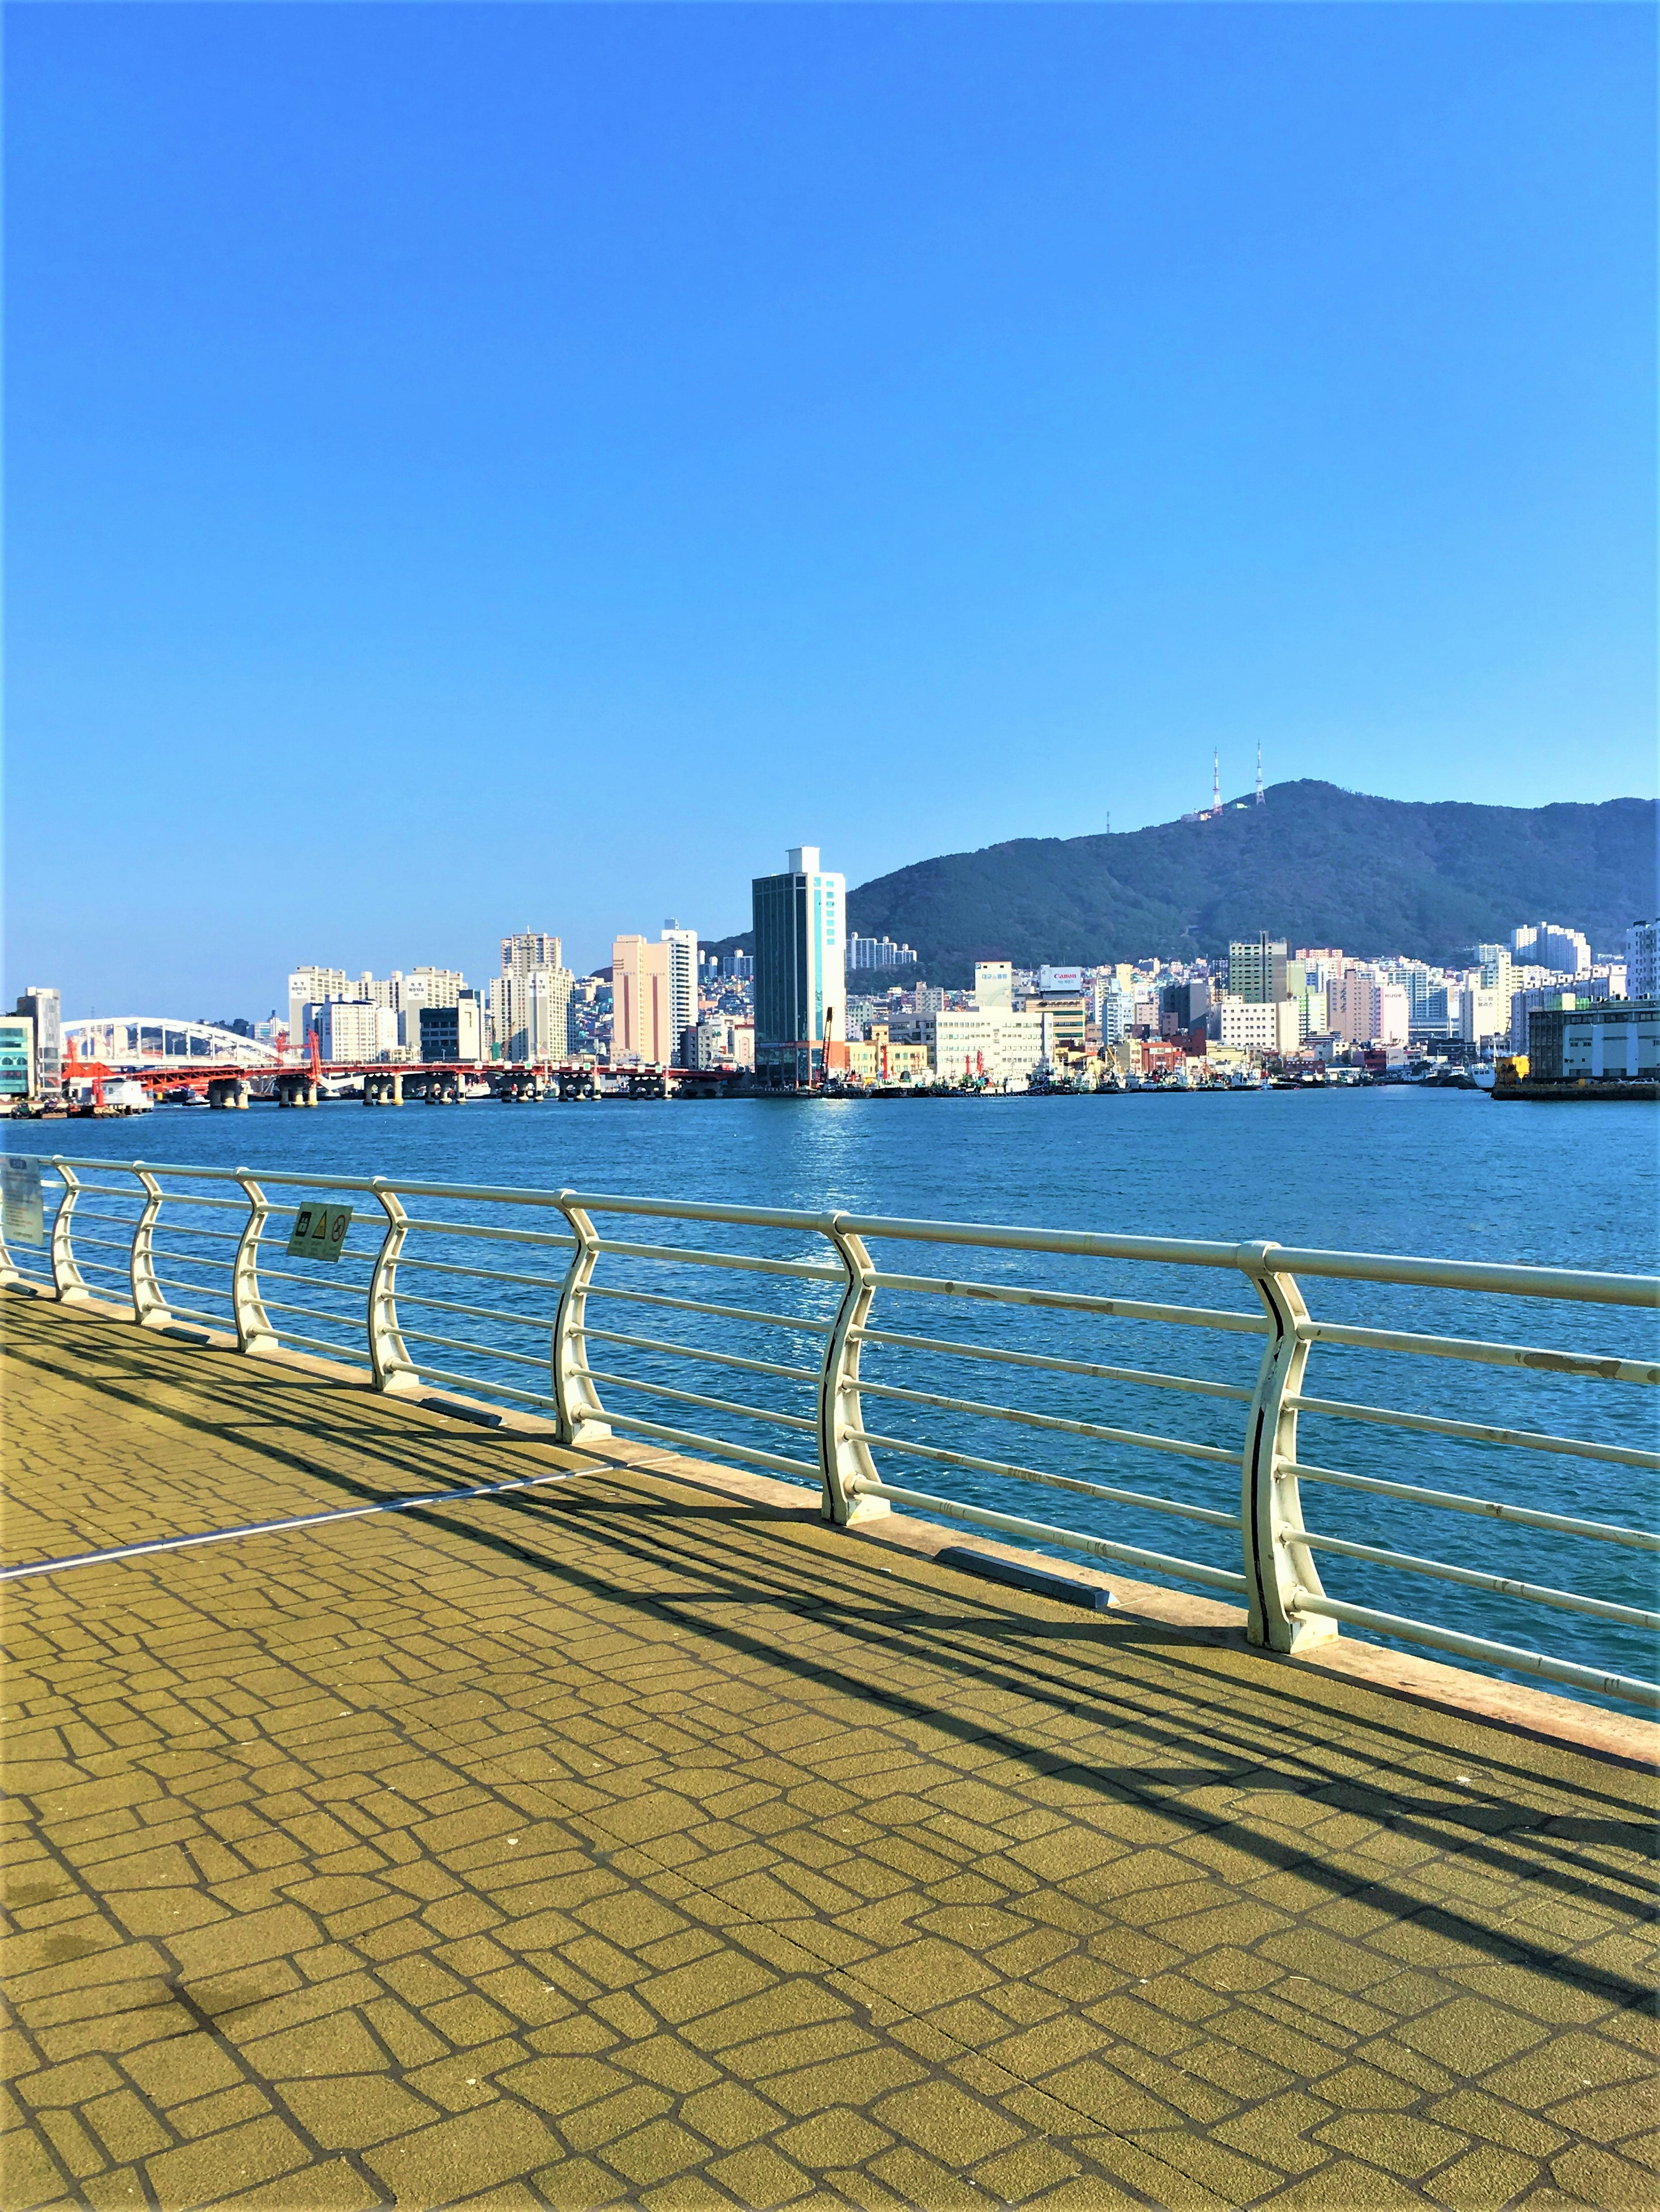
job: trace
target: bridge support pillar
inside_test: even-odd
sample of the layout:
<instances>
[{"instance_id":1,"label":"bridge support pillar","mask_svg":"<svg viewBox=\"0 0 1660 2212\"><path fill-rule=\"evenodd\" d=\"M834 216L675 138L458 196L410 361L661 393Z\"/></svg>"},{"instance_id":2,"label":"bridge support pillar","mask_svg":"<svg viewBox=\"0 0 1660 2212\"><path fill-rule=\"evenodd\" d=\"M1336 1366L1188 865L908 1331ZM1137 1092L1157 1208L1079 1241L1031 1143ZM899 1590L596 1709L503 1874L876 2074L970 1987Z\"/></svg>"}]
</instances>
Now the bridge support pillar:
<instances>
[{"instance_id":1,"label":"bridge support pillar","mask_svg":"<svg viewBox=\"0 0 1660 2212\"><path fill-rule=\"evenodd\" d=\"M246 1110L249 1108L251 1097L251 1085L245 1079L239 1079L233 1085L229 1103L232 1108L238 1110Z\"/></svg>"},{"instance_id":2,"label":"bridge support pillar","mask_svg":"<svg viewBox=\"0 0 1660 2212\"><path fill-rule=\"evenodd\" d=\"M206 1087L206 1099L209 1109L223 1110L231 1104L230 1093L233 1086L224 1080L216 1079L209 1082Z\"/></svg>"},{"instance_id":3,"label":"bridge support pillar","mask_svg":"<svg viewBox=\"0 0 1660 2212\"><path fill-rule=\"evenodd\" d=\"M319 1103L319 1089L316 1082L307 1081L304 1087L303 1105L308 1108L315 1108Z\"/></svg>"}]
</instances>

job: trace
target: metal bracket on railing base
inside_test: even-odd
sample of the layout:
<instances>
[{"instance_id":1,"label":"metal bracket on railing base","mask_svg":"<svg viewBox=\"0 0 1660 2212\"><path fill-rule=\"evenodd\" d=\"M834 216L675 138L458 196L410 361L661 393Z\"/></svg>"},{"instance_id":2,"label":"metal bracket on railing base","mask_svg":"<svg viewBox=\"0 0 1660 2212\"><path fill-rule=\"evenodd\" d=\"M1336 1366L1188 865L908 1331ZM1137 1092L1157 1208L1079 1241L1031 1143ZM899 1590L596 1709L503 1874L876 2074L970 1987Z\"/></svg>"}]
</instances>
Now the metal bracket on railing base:
<instances>
[{"instance_id":1,"label":"metal bracket on railing base","mask_svg":"<svg viewBox=\"0 0 1660 2212\"><path fill-rule=\"evenodd\" d=\"M387 1226L372 1271L367 1308L368 1346L376 1388L382 1392L414 1392L423 1387L410 1369L409 1353L399 1328L396 1304L396 1269L408 1232L408 1216L399 1199L378 1176L374 1180L375 1194L387 1217Z\"/></svg>"},{"instance_id":2,"label":"metal bracket on railing base","mask_svg":"<svg viewBox=\"0 0 1660 2212\"><path fill-rule=\"evenodd\" d=\"M169 1325L172 1316L166 1293L155 1277L153 1233L165 1194L155 1175L140 1162L134 1162L131 1170L144 1192L144 1203L133 1232L130 1257L130 1274L135 1321L141 1326L161 1328Z\"/></svg>"},{"instance_id":3,"label":"metal bracket on railing base","mask_svg":"<svg viewBox=\"0 0 1660 2212\"><path fill-rule=\"evenodd\" d=\"M250 1211L239 1241L233 1266L232 1301L240 1352L254 1355L268 1354L278 1349L278 1336L263 1307L258 1273L258 1245L271 1206L260 1187L246 1170L236 1170L235 1179L246 1197Z\"/></svg>"},{"instance_id":4,"label":"metal bracket on railing base","mask_svg":"<svg viewBox=\"0 0 1660 2212\"><path fill-rule=\"evenodd\" d=\"M586 1297L599 1255L598 1234L587 1213L572 1202L569 1192L560 1192L555 1200L569 1224L575 1239L575 1249L562 1285L550 1346L551 1382L556 1405L559 1442L569 1446L604 1440L612 1434L602 1404L588 1375L584 1328Z\"/></svg>"},{"instance_id":5,"label":"metal bracket on railing base","mask_svg":"<svg viewBox=\"0 0 1660 2212\"><path fill-rule=\"evenodd\" d=\"M824 1230L848 1276L827 1345L820 1385L818 1437L823 1487L820 1509L823 1519L840 1526L865 1522L891 1513L887 1499L860 1495L860 1485L879 1481L879 1471L859 1433L863 1426L859 1387L860 1336L874 1297L873 1264L861 1239L842 1227L840 1215L830 1218Z\"/></svg>"},{"instance_id":6,"label":"metal bracket on railing base","mask_svg":"<svg viewBox=\"0 0 1660 2212\"><path fill-rule=\"evenodd\" d=\"M1295 1279L1268 1264L1276 1245L1266 1242L1241 1245L1237 1262L1255 1285L1272 1324L1248 1419L1242 1462L1241 1534L1249 1604L1249 1640L1283 1652L1299 1651L1329 1640L1340 1632L1336 1621L1297 1612L1298 1596L1324 1595L1312 1553L1300 1540L1304 1526L1296 1468L1298 1412L1285 1401L1298 1395L1309 1355L1308 1311Z\"/></svg>"},{"instance_id":7,"label":"metal bracket on railing base","mask_svg":"<svg viewBox=\"0 0 1660 2212\"><path fill-rule=\"evenodd\" d=\"M63 1303L84 1302L94 1295L82 1279L74 1252L72 1240L72 1218L80 1192L80 1182L72 1167L59 1156L54 1156L52 1164L63 1179L64 1189L55 1212L51 1240L51 1265L57 1298Z\"/></svg>"}]
</instances>

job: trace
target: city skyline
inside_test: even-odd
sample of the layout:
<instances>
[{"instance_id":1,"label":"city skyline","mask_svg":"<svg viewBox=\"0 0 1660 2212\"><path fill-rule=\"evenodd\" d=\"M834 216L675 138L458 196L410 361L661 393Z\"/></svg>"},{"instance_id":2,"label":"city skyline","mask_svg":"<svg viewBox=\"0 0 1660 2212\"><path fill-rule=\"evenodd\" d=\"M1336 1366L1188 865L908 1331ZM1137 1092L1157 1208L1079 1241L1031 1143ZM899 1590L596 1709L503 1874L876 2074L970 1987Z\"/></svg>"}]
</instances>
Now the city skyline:
<instances>
[{"instance_id":1,"label":"city skyline","mask_svg":"<svg viewBox=\"0 0 1660 2212\"><path fill-rule=\"evenodd\" d=\"M1227 794L1309 775L1388 795L1534 802L1652 790L1652 18L1643 10L173 9L24 9L9 41L10 990L54 974L76 1003L239 1003L289 959L304 924L379 970L417 941L483 970L504 872L562 923L579 963L663 909L718 934L744 925L740 854L816 836L858 884L927 854L1175 818L1205 804L1216 749ZM198 887L210 856L221 909L210 927Z\"/></svg>"}]
</instances>

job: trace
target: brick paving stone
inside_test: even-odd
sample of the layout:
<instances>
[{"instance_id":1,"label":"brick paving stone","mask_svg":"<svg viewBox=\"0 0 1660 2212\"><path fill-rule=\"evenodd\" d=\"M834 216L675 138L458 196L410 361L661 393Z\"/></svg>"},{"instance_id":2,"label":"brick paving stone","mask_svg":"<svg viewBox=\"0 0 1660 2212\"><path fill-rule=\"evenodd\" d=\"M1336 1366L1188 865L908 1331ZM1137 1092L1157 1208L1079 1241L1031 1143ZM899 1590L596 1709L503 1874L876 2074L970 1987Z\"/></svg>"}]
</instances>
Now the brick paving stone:
<instances>
[{"instance_id":1,"label":"brick paving stone","mask_svg":"<svg viewBox=\"0 0 1660 2212\"><path fill-rule=\"evenodd\" d=\"M33 1559L561 1468L575 1479L537 1492L88 1567L9 1585L6 1611L5 2070L0 2203L33 2206L501 2207L1045 2206L1059 2212L1269 2204L1289 2212L1602 2205L1651 2211L1657 2198L1653 1780L1636 1765L1130 1613L1088 1616L981 1583L658 1454L580 1460L522 1429L486 1433L302 1370L168 1340L87 1312L5 1298L9 1557Z\"/></svg>"}]
</instances>

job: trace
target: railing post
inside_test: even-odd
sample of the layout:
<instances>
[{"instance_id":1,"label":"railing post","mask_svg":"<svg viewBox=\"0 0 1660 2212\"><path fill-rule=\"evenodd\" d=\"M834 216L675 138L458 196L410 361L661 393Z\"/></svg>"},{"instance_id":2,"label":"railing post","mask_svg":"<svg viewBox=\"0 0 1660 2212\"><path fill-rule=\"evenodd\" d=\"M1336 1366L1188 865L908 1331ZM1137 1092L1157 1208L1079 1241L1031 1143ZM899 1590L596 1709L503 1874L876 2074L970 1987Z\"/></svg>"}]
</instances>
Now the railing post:
<instances>
[{"instance_id":1,"label":"railing post","mask_svg":"<svg viewBox=\"0 0 1660 2212\"><path fill-rule=\"evenodd\" d=\"M1310 1346L1303 1328L1310 1316L1294 1277L1274 1269L1269 1255L1278 1248L1261 1241L1239 1247L1239 1265L1256 1286L1272 1325L1249 1413L1242 1468L1241 1530L1249 1605L1249 1640L1285 1652L1301 1651L1336 1637L1339 1625L1331 1620L1298 1615L1294 1604L1298 1594L1323 1595L1312 1553L1298 1539L1304 1527L1296 1471L1297 1413L1284 1401L1299 1393Z\"/></svg>"},{"instance_id":2,"label":"railing post","mask_svg":"<svg viewBox=\"0 0 1660 2212\"><path fill-rule=\"evenodd\" d=\"M551 1341L552 1390L556 1401L559 1442L570 1446L608 1438L612 1434L593 1385L585 1370L587 1364L584 1329L587 1294L599 1256L599 1236L587 1213L569 1201L570 1194L561 1191L555 1199L571 1227L576 1245L562 1288Z\"/></svg>"},{"instance_id":3,"label":"railing post","mask_svg":"<svg viewBox=\"0 0 1660 2212\"><path fill-rule=\"evenodd\" d=\"M374 1192L387 1218L386 1231L373 1268L367 1309L368 1346L376 1388L384 1392L419 1387L417 1379L408 1376L409 1355L398 1326L396 1305L396 1269L408 1231L408 1218L398 1197L378 1177L374 1179Z\"/></svg>"},{"instance_id":4,"label":"railing post","mask_svg":"<svg viewBox=\"0 0 1660 2212\"><path fill-rule=\"evenodd\" d=\"M232 1301L240 1351L246 1354L264 1355L278 1349L278 1338L263 1307L258 1273L258 1246L271 1205L248 1170L239 1169L234 1174L247 1200L250 1211L237 1247L233 1265Z\"/></svg>"},{"instance_id":5,"label":"railing post","mask_svg":"<svg viewBox=\"0 0 1660 2212\"><path fill-rule=\"evenodd\" d=\"M56 1295L60 1303L88 1301L93 1294L81 1273L72 1246L72 1218L80 1191L80 1181L73 1168L56 1155L53 1163L64 1181L64 1191L55 1212L51 1240L51 1264Z\"/></svg>"},{"instance_id":6,"label":"railing post","mask_svg":"<svg viewBox=\"0 0 1660 2212\"><path fill-rule=\"evenodd\" d=\"M142 1326L164 1327L172 1320L166 1292L155 1278L153 1231L165 1194L155 1175L141 1162L133 1162L131 1170L144 1192L144 1204L133 1230L130 1261L130 1274L135 1322Z\"/></svg>"},{"instance_id":7,"label":"railing post","mask_svg":"<svg viewBox=\"0 0 1660 2212\"><path fill-rule=\"evenodd\" d=\"M874 1298L873 1265L863 1241L843 1227L842 1215L830 1218L824 1230L847 1273L847 1281L827 1345L820 1382L818 1443L823 1483L821 1515L836 1526L867 1521L891 1512L889 1500L860 1496L860 1482L880 1479L871 1453L855 1433L863 1427L859 1382L862 1331Z\"/></svg>"}]
</instances>

